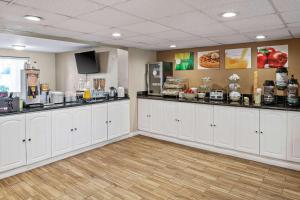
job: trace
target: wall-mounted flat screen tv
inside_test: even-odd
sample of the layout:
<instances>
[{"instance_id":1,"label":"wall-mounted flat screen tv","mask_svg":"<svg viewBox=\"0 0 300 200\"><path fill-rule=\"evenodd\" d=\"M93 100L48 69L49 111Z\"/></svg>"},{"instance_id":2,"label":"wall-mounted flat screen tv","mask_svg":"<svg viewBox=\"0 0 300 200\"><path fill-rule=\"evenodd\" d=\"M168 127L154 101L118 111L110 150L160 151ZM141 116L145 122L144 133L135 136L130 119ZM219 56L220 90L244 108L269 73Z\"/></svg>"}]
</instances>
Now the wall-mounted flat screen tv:
<instances>
[{"instance_id":1,"label":"wall-mounted flat screen tv","mask_svg":"<svg viewBox=\"0 0 300 200\"><path fill-rule=\"evenodd\" d=\"M79 74L90 74L99 73L100 71L100 63L96 55L96 52L94 51L87 51L89 52L75 53L75 57L78 71Z\"/></svg>"}]
</instances>

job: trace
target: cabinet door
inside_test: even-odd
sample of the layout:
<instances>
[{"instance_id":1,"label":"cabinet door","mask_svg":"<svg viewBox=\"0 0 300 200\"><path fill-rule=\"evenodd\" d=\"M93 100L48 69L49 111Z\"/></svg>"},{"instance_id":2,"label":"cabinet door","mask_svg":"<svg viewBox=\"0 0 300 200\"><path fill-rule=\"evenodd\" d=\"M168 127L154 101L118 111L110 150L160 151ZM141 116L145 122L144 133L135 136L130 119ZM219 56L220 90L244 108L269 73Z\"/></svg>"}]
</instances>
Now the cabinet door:
<instances>
[{"instance_id":1,"label":"cabinet door","mask_svg":"<svg viewBox=\"0 0 300 200\"><path fill-rule=\"evenodd\" d=\"M300 112L288 112L288 128L287 147L287 159L290 161L300 162L300 132L299 128L300 122Z\"/></svg>"},{"instance_id":2,"label":"cabinet door","mask_svg":"<svg viewBox=\"0 0 300 200\"><path fill-rule=\"evenodd\" d=\"M213 122L213 106L211 105L195 105L195 140L198 142L206 144L213 144L213 126L212 128Z\"/></svg>"},{"instance_id":3,"label":"cabinet door","mask_svg":"<svg viewBox=\"0 0 300 200\"><path fill-rule=\"evenodd\" d=\"M150 111L150 120L151 132L161 134L163 134L163 118L162 120L163 114L163 102L158 100L152 100L151 103L150 107L149 105L148 107Z\"/></svg>"},{"instance_id":4,"label":"cabinet door","mask_svg":"<svg viewBox=\"0 0 300 200\"><path fill-rule=\"evenodd\" d=\"M92 108L92 143L94 144L108 140L107 139L107 104L100 104L96 105L93 105Z\"/></svg>"},{"instance_id":5,"label":"cabinet door","mask_svg":"<svg viewBox=\"0 0 300 200\"><path fill-rule=\"evenodd\" d=\"M72 109L63 109L61 110L53 111L52 114L52 156L55 156L63 154L71 151L72 149L72 135L74 131L73 122L73 114Z\"/></svg>"},{"instance_id":6,"label":"cabinet door","mask_svg":"<svg viewBox=\"0 0 300 200\"><path fill-rule=\"evenodd\" d=\"M236 114L236 108L221 106L214 106L214 145L227 148L234 149L235 145L235 134Z\"/></svg>"},{"instance_id":7,"label":"cabinet door","mask_svg":"<svg viewBox=\"0 0 300 200\"><path fill-rule=\"evenodd\" d=\"M84 106L73 109L74 114L73 117L73 126L74 130L72 136L72 149L74 150L82 148L91 145L91 125L92 127L91 118L91 106Z\"/></svg>"},{"instance_id":8,"label":"cabinet door","mask_svg":"<svg viewBox=\"0 0 300 200\"><path fill-rule=\"evenodd\" d=\"M129 133L129 101L118 101L120 102L116 102L108 103L108 122L109 120L108 129L108 139L112 139L126 134Z\"/></svg>"},{"instance_id":9,"label":"cabinet door","mask_svg":"<svg viewBox=\"0 0 300 200\"><path fill-rule=\"evenodd\" d=\"M178 138L186 140L194 141L195 125L195 104L189 103L178 103L178 117L179 121Z\"/></svg>"},{"instance_id":10,"label":"cabinet door","mask_svg":"<svg viewBox=\"0 0 300 200\"><path fill-rule=\"evenodd\" d=\"M25 115L14 115L7 117L0 117L0 172L6 171L15 168L26 165L26 154L25 131Z\"/></svg>"},{"instance_id":11,"label":"cabinet door","mask_svg":"<svg viewBox=\"0 0 300 200\"><path fill-rule=\"evenodd\" d=\"M144 131L150 131L150 118L149 120L151 102L150 100L140 99L138 101L138 129Z\"/></svg>"},{"instance_id":12,"label":"cabinet door","mask_svg":"<svg viewBox=\"0 0 300 200\"><path fill-rule=\"evenodd\" d=\"M36 112L38 113L27 114L26 117L26 128L27 148L27 163L30 164L47 159L51 157L51 112Z\"/></svg>"},{"instance_id":13,"label":"cabinet door","mask_svg":"<svg viewBox=\"0 0 300 200\"><path fill-rule=\"evenodd\" d=\"M164 101L163 104L163 135L174 137L177 137L178 135L178 111L177 107L178 103L176 102L170 102Z\"/></svg>"},{"instance_id":14,"label":"cabinet door","mask_svg":"<svg viewBox=\"0 0 300 200\"><path fill-rule=\"evenodd\" d=\"M261 131L260 138L260 153L261 155L279 159L286 159L286 149L287 127L287 112L283 111L264 110L260 110L260 127Z\"/></svg>"},{"instance_id":15,"label":"cabinet door","mask_svg":"<svg viewBox=\"0 0 300 200\"><path fill-rule=\"evenodd\" d=\"M237 150L249 153L255 154L259 154L259 110L255 109L241 108L237 108L236 127L236 148Z\"/></svg>"}]
</instances>

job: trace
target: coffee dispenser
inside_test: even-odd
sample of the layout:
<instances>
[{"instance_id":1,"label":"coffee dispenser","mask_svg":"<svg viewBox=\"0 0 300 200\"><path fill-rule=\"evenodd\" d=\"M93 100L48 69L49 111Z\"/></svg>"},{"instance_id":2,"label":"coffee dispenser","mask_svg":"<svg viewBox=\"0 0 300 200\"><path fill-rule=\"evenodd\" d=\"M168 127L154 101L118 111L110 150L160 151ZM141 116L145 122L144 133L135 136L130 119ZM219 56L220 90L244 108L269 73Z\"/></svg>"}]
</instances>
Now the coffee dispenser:
<instances>
[{"instance_id":1,"label":"coffee dispenser","mask_svg":"<svg viewBox=\"0 0 300 200\"><path fill-rule=\"evenodd\" d=\"M40 70L38 69L23 69L25 70L21 70L21 84L22 87L21 92L21 97L26 105L30 105L41 104L40 97L40 85L39 80Z\"/></svg>"}]
</instances>

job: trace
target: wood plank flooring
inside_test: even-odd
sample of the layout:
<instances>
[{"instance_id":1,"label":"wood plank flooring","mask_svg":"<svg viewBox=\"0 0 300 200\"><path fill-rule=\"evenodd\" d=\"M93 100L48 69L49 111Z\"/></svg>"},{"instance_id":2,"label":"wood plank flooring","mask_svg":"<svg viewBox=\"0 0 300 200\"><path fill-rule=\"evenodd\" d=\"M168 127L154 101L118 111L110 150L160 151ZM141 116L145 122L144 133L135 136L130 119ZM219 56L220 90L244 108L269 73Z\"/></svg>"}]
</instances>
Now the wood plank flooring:
<instances>
[{"instance_id":1,"label":"wood plank flooring","mask_svg":"<svg viewBox=\"0 0 300 200\"><path fill-rule=\"evenodd\" d=\"M100 200L104 199L117 200L137 200L142 199L161 200L165 199L172 200L176 199L195 200L293 200L300 200L300 172L285 169L200 150L149 138L142 136L137 136L66 159L0 181L0 200L18 200L22 199L39 200L47 199L68 200L75 199Z\"/></svg>"}]
</instances>

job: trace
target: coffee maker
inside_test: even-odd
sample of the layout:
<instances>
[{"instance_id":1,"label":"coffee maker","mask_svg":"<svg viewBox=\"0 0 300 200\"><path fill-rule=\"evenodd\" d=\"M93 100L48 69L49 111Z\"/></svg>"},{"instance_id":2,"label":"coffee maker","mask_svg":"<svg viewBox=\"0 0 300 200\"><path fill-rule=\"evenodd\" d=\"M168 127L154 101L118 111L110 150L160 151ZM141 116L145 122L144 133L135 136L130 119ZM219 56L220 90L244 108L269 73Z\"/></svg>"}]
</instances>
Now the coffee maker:
<instances>
[{"instance_id":1,"label":"coffee maker","mask_svg":"<svg viewBox=\"0 0 300 200\"><path fill-rule=\"evenodd\" d=\"M33 107L43 105L41 104L40 95L40 87L39 80L40 70L38 69L23 69L25 70L21 70L21 97L23 100L26 106Z\"/></svg>"}]
</instances>

